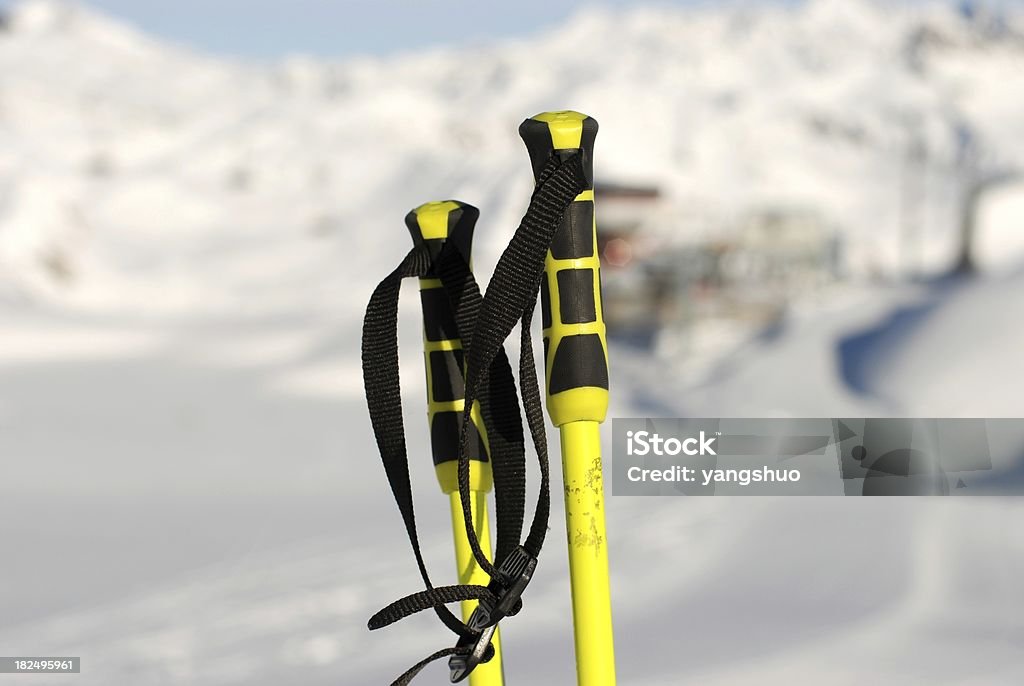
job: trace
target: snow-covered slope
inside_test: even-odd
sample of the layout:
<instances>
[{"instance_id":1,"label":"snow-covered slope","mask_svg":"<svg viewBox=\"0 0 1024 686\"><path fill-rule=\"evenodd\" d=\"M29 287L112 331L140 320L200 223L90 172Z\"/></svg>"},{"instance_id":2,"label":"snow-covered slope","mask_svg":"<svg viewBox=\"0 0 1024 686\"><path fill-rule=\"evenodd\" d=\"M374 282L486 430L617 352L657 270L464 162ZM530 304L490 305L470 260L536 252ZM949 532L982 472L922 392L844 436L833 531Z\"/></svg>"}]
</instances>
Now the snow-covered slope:
<instances>
[{"instance_id":1,"label":"snow-covered slope","mask_svg":"<svg viewBox=\"0 0 1024 686\"><path fill-rule=\"evenodd\" d=\"M909 307L898 308L880 321L846 341L844 345L856 359L853 374L862 374L859 384L895 404L887 409L897 412L910 410L921 416L952 416L968 414L981 417L1019 417L1024 410L1015 376L1024 340L1024 328L1018 315L1024 310L1024 271L1019 268L1013 273L980 281L953 279L939 282Z\"/></svg>"},{"instance_id":2,"label":"snow-covered slope","mask_svg":"<svg viewBox=\"0 0 1024 686\"><path fill-rule=\"evenodd\" d=\"M18 4L0 37L0 251L4 292L86 308L185 312L291 307L295 301L316 302L346 289L349 272L376 273L399 252L380 236L400 235L403 212L427 199L459 196L485 211L480 240L485 271L525 204L530 178L515 127L523 117L544 109L573 107L599 116L598 168L607 179L655 181L682 204L698 204L724 216L753 204L782 203L816 207L847 234L852 269L892 269L899 249L900 186L911 137L920 136L927 145L930 200L926 262L933 268L952 259L956 195L955 168L966 135L986 154L985 164L1009 168L1024 162L1018 114L1024 104L1024 18L965 18L945 5L892 7L863 0L812 0L807 6L589 11L547 34L499 45L444 49L424 54L329 63L300 58L265 67L198 55L166 44L79 7L46 0Z\"/></svg>"}]
</instances>

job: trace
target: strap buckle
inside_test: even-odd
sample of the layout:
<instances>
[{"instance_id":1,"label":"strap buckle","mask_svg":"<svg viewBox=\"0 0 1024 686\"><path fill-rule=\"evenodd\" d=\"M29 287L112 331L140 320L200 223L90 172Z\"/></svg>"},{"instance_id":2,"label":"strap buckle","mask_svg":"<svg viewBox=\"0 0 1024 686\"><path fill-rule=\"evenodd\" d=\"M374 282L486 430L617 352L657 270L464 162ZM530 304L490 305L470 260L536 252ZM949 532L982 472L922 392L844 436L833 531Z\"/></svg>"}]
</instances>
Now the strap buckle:
<instances>
[{"instance_id":1,"label":"strap buckle","mask_svg":"<svg viewBox=\"0 0 1024 686\"><path fill-rule=\"evenodd\" d=\"M522 546L518 546L505 559L498 568L488 587L495 596L495 600L481 599L470 617L467 626L474 634L479 633L476 637L465 637L459 640L456 649L464 649L472 645L472 650L460 650L449 658L452 684L465 679L478 664L486 661L485 656L498 622L505 617L515 615L522 609L522 595L533 576L538 560Z\"/></svg>"},{"instance_id":2,"label":"strap buckle","mask_svg":"<svg viewBox=\"0 0 1024 686\"><path fill-rule=\"evenodd\" d=\"M522 546L518 546L506 558L497 569L497 573L488 586L496 597L496 601L492 602L482 598L470 618L468 625L471 630L476 631L495 625L506 616L514 616L522 609L522 595L531 580L538 562L537 558L532 555Z\"/></svg>"},{"instance_id":3,"label":"strap buckle","mask_svg":"<svg viewBox=\"0 0 1024 686\"><path fill-rule=\"evenodd\" d=\"M487 662L493 657L495 651L491 644L491 640L496 629L496 624L483 629L479 635L460 638L456 646L456 652L449 657L450 680L453 684L463 680L480 664Z\"/></svg>"}]
</instances>

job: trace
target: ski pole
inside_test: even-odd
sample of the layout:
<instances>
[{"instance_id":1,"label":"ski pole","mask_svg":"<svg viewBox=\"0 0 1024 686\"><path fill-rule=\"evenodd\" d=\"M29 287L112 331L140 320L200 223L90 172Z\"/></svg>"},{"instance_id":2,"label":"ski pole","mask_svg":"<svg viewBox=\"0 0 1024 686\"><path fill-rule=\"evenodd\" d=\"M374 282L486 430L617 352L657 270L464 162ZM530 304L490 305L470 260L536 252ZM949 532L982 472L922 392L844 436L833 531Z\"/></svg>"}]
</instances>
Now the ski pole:
<instances>
[{"instance_id":1,"label":"ski pole","mask_svg":"<svg viewBox=\"0 0 1024 686\"><path fill-rule=\"evenodd\" d=\"M461 416L464 408L464 362L462 344L448 298L440 280L436 278L420 278L420 292L424 324L424 355L427 384L428 419L435 472L443 492L449 496L459 584L489 585L490 577L477 564L467 537L458 487L457 473ZM470 205L451 200L424 204L411 211L405 220L415 244L425 243L435 260L446 240L453 243L469 265L473 232L480 211ZM491 467L486 455L477 455L470 462L471 505L475 532L483 550L491 553L487 496L493 485ZM502 686L504 682L499 636L496 630L492 642L496 653L490 661L479 665L469 676L470 686ZM483 450L487 450L486 430L477 406L472 415L474 427L481 440ZM462 619L468 622L478 602L474 600L461 602Z\"/></svg>"},{"instance_id":2,"label":"ski pole","mask_svg":"<svg viewBox=\"0 0 1024 686\"><path fill-rule=\"evenodd\" d=\"M541 289L548 413L553 424L560 428L578 684L582 686L614 686L616 680L603 493L602 467L599 424L606 418L609 397L606 330L603 319L593 193L593 148L598 126L594 119L574 111L544 112L524 121L519 130L529 152L536 179L551 155L582 154L588 189L578 195L564 215L547 254Z\"/></svg>"}]
</instances>

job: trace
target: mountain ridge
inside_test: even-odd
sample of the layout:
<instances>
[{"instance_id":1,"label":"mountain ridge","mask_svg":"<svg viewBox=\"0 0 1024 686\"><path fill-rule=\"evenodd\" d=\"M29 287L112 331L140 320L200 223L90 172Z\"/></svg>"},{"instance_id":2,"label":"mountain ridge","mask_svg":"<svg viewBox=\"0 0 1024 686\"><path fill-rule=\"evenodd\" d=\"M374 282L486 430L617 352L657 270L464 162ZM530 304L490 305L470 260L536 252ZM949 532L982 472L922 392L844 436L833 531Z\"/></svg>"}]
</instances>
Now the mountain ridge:
<instances>
[{"instance_id":1,"label":"mountain ridge","mask_svg":"<svg viewBox=\"0 0 1024 686\"><path fill-rule=\"evenodd\" d=\"M152 309L232 308L254 289L277 291L279 305L315 300L310 293L342 288L332 262L358 250L369 275L392 261L375 237L395 230L407 209L429 199L455 196L481 206L488 227L477 242L485 272L525 205L531 180L514 126L534 111L571 107L593 114L603 124L596 153L603 177L622 182L657 183L682 213L692 206L707 207L719 227L750 208L779 205L814 208L844 235L852 274L892 273L899 265L900 185L909 172L930 189L923 265L933 271L948 263L956 247L957 196L967 136L980 165L1017 167L1024 158L1024 145L1015 134L1024 91L1024 24L1020 14L968 16L942 4L886 9L868 0L818 0L800 6L649 8L586 11L558 28L488 46L449 47L389 57L329 61L297 57L266 65L214 57L161 41L82 7L53 0L29 0L14 9L0 44L0 132L14 144L0 151L0 263L9 277L0 290L17 300L55 302L78 309L132 308L140 297ZM927 162L909 167L907 148L924 144Z\"/></svg>"}]
</instances>

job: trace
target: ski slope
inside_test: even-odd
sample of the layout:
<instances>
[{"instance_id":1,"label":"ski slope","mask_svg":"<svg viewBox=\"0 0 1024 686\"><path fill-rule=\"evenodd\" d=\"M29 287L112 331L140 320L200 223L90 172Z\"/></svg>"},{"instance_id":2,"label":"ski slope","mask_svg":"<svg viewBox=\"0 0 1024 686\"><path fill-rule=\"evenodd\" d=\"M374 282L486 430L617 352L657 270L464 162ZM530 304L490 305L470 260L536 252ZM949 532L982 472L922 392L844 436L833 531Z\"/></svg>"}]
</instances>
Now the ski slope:
<instances>
[{"instance_id":1,"label":"ski slope","mask_svg":"<svg viewBox=\"0 0 1024 686\"><path fill-rule=\"evenodd\" d=\"M612 351L613 415L1021 415L1012 372L1020 342L1019 186L1006 186L984 209L980 240L1000 268L970 283L869 285L861 276L899 272L900 172L909 125L928 141L930 202L924 266L936 271L954 259L958 136L969 129L987 169L1015 168L1024 158L1018 129L1024 94L1024 18L965 20L943 4L893 8L856 0L818 0L803 7L589 10L550 32L498 44L332 63L299 57L270 65L238 62L170 45L80 6L36 0L18 5L0 33L0 529L4 546L0 592L0 653L81 655L82 675L32 678L33 684L383 684L450 638L427 616L377 634L364 630L368 615L419 584L379 463L363 405L358 351L360 318L370 290L407 250L403 214L425 200L456 196L482 208L475 265L485 277L528 200L532 179L515 127L525 115L569 105L599 118L598 167L607 180L656 183L677 202L724 217L770 202L819 207L844 234L852 280L823 302L798 303L779 332L750 340L695 375L624 349ZM621 684L1017 684L1024 667L1020 583L1024 559L1020 504L1014 499L905 500L609 498L608 512ZM565 563L556 502L550 540L522 616L506 624L508 684L564 685L574 679ZM402 367L416 500L429 563L439 578L451 568L447 511L426 456L418 306L411 286L401 308ZM842 342L859 339L853 385ZM1010 474L1021 457L1007 455L995 467ZM438 665L422 681L446 678Z\"/></svg>"}]
</instances>

